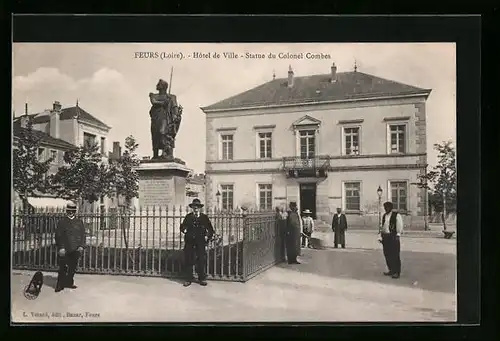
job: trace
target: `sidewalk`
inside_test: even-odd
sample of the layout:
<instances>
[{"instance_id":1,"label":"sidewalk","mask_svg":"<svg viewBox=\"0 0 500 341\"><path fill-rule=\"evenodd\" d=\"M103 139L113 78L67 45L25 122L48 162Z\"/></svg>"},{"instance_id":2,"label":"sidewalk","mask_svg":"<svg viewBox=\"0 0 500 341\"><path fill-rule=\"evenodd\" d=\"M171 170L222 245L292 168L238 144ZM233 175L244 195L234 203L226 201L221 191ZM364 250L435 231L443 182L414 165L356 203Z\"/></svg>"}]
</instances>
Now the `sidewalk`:
<instances>
[{"instance_id":1,"label":"sidewalk","mask_svg":"<svg viewBox=\"0 0 500 341\"><path fill-rule=\"evenodd\" d=\"M443 228L439 225L432 225L429 230L414 230L408 229L403 231L403 237L422 238L435 238L444 239ZM369 228L353 226L347 230L358 233L362 233L377 234L378 230L375 228ZM332 233L331 226L324 224L317 226L316 230L319 232L328 232ZM448 227L448 230L455 232L455 233L452 239L456 239L456 226L455 225Z\"/></svg>"},{"instance_id":2,"label":"sidewalk","mask_svg":"<svg viewBox=\"0 0 500 341\"><path fill-rule=\"evenodd\" d=\"M403 276L397 280L385 277L380 273L386 269L378 242L369 243L370 234L348 234L348 249L304 250L300 265L279 264L246 283L210 281L208 287L202 287L197 284L185 288L177 281L161 278L91 275L76 275L77 290L66 290L56 294L53 289L56 273L45 273L45 284L38 299L29 301L23 296L22 289L28 284L33 272L12 271L12 318L14 322L48 322L53 323L76 322L292 322L302 321L317 322L369 321L454 321L456 308L455 279L456 269L454 243L430 243L428 239L414 239L403 242Z\"/></svg>"}]
</instances>

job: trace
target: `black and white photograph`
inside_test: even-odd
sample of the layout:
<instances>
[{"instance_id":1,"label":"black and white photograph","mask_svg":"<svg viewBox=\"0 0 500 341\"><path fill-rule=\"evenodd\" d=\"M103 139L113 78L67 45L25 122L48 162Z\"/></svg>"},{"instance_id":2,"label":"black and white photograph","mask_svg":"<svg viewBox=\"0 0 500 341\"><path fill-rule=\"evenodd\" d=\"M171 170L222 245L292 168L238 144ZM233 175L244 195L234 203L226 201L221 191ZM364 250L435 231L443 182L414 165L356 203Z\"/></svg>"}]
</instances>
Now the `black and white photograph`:
<instances>
[{"instance_id":1,"label":"black and white photograph","mask_svg":"<svg viewBox=\"0 0 500 341\"><path fill-rule=\"evenodd\" d=\"M457 322L457 298L456 44L452 43L12 43L11 321L16 323L183 322Z\"/></svg>"}]
</instances>

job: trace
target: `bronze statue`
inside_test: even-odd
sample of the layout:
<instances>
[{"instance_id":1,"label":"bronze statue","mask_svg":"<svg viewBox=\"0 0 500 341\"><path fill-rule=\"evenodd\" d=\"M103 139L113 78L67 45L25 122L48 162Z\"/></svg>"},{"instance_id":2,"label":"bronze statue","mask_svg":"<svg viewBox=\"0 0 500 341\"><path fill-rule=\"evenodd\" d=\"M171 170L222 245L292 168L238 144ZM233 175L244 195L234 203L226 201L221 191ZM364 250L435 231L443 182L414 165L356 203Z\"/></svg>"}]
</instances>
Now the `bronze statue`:
<instances>
[{"instance_id":1,"label":"bronze statue","mask_svg":"<svg viewBox=\"0 0 500 341\"><path fill-rule=\"evenodd\" d=\"M173 151L175 147L175 139L180 125L182 113L182 106L178 105L176 97L177 96L167 93L168 83L160 78L156 86L158 92L157 94L151 93L149 95L152 106L150 110L151 124L151 131L153 151L153 159L161 158L174 160ZM161 155L159 155L159 150L163 151Z\"/></svg>"}]
</instances>

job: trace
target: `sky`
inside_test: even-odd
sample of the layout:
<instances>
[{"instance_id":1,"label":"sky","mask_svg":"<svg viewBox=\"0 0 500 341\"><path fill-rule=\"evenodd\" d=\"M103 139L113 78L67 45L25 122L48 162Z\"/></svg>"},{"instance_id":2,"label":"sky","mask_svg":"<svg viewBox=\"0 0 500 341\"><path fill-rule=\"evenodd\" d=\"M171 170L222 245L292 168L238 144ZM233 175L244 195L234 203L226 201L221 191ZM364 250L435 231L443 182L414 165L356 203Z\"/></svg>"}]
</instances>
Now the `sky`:
<instances>
[{"instance_id":1,"label":"sky","mask_svg":"<svg viewBox=\"0 0 500 341\"><path fill-rule=\"evenodd\" d=\"M203 172L205 159L205 114L199 109L272 80L273 71L277 78L286 78L289 65L293 68L295 76L329 73L331 64L335 62L338 72L353 71L355 61L359 71L410 85L433 90L427 101L427 127L428 161L431 166L436 165L437 157L432 144L450 140L456 142L456 70L455 43L351 43L331 44L321 43L295 44L264 44L260 43L234 44L213 43L207 44L173 44L62 43L15 43L13 47L13 109L17 117L24 113L24 107L27 102L29 113L36 113L52 107L53 101L59 101L63 107L74 106L78 100L80 107L112 127L107 141L120 141L123 146L126 136L133 135L139 144L138 154L142 156L152 156L149 113L150 105L148 93L156 92L155 87L160 78L169 81L173 93L184 109L174 155L182 159L196 172ZM268 58L269 53L308 53L328 55L325 59L277 59ZM225 59L222 52L264 54L267 58L257 59ZM196 52L212 55L219 52L220 58L192 58ZM156 52L164 58L142 58L141 52ZM171 84L170 79L172 67L173 71Z\"/></svg>"}]
</instances>

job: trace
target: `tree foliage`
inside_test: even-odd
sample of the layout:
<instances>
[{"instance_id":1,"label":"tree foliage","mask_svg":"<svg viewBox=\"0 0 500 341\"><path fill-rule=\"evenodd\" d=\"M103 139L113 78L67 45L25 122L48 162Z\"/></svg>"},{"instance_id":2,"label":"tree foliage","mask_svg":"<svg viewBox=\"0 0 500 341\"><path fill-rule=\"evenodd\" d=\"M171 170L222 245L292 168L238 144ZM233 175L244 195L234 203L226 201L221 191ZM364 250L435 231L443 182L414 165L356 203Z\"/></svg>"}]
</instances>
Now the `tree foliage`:
<instances>
[{"instance_id":1,"label":"tree foliage","mask_svg":"<svg viewBox=\"0 0 500 341\"><path fill-rule=\"evenodd\" d=\"M13 164L12 168L13 174L13 188L19 195L23 202L23 208L27 209L27 197L47 193L50 189L47 173L50 169L50 165L54 158L48 158L45 160L40 160L38 152L40 147L41 137L36 136L33 131L32 123L28 122L27 127L19 131L17 147L13 151Z\"/></svg>"},{"instance_id":2,"label":"tree foliage","mask_svg":"<svg viewBox=\"0 0 500 341\"><path fill-rule=\"evenodd\" d=\"M446 231L446 224L447 212L456 211L457 182L456 167L456 153L451 141L449 141L434 145L434 149L438 151L438 163L432 170L423 175L419 175L417 183L414 184L420 188L424 188L431 191L429 198L433 207L436 212L440 212L442 216L444 228Z\"/></svg>"},{"instance_id":3,"label":"tree foliage","mask_svg":"<svg viewBox=\"0 0 500 341\"><path fill-rule=\"evenodd\" d=\"M130 208L131 200L139 196L139 177L136 169L140 164L140 160L136 152L138 145L134 137L132 136L128 136L125 141L125 150L123 154L111 164L111 176L113 177L114 193L119 197L123 197L125 200L126 212L121 212L122 214L126 214ZM128 233L129 223L124 224L122 219L121 229L126 249L128 249L129 231Z\"/></svg>"},{"instance_id":4,"label":"tree foliage","mask_svg":"<svg viewBox=\"0 0 500 341\"><path fill-rule=\"evenodd\" d=\"M117 195L125 198L126 205L130 207L131 200L139 196L139 184L138 186L139 177L136 169L140 164L140 160L136 152L138 145L134 137L132 136L128 136L125 141L125 150L122 156L118 158L118 160L112 164L112 175L114 179L114 189Z\"/></svg>"},{"instance_id":5,"label":"tree foliage","mask_svg":"<svg viewBox=\"0 0 500 341\"><path fill-rule=\"evenodd\" d=\"M86 144L72 151L66 152L64 156L65 165L60 167L55 175L51 177L52 189L60 197L76 201L81 200L92 203L109 194L113 186L113 177L111 172L109 166L102 162L102 156L97 145L90 145Z\"/></svg>"},{"instance_id":6,"label":"tree foliage","mask_svg":"<svg viewBox=\"0 0 500 341\"><path fill-rule=\"evenodd\" d=\"M441 194L431 191L429 192L428 201L429 199L430 212L442 213L443 211L443 197ZM452 194L448 194L447 196L446 205L446 210L447 214L456 212L456 193Z\"/></svg>"}]
</instances>

